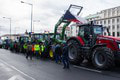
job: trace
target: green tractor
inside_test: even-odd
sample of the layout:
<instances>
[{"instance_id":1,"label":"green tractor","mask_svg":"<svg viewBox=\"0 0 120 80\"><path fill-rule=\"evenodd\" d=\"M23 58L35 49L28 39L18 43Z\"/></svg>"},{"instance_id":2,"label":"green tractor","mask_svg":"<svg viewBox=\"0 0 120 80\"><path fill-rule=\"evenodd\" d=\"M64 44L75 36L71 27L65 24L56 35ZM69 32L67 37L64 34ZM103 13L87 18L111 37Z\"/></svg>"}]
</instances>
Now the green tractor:
<instances>
[{"instance_id":1,"label":"green tractor","mask_svg":"<svg viewBox=\"0 0 120 80\"><path fill-rule=\"evenodd\" d=\"M15 52L25 53L27 48L27 43L29 40L29 35L22 35L18 38L18 42L15 42L17 43L13 46L16 46L16 50L18 50Z\"/></svg>"},{"instance_id":2,"label":"green tractor","mask_svg":"<svg viewBox=\"0 0 120 80\"><path fill-rule=\"evenodd\" d=\"M45 34L45 51L47 52L44 52L48 55L46 56L52 59L54 58L54 56L52 46L53 45L56 43L57 43L61 42L58 40L62 37L61 36L58 32L56 35L56 40L54 37L54 33L49 33Z\"/></svg>"},{"instance_id":3,"label":"green tractor","mask_svg":"<svg viewBox=\"0 0 120 80\"><path fill-rule=\"evenodd\" d=\"M52 47L53 44L61 44L61 43L66 41L67 40L67 36L65 34L66 27L67 27L71 24L72 20L68 20L64 18L69 17L68 12L72 11L70 10L75 10L76 11L75 14L78 15L79 15L83 7L75 5L70 5L68 9L65 14L61 17L55 26L54 30L54 34L52 35L54 35L52 39L51 37L51 42L48 44L49 48L48 47L49 51L49 57L53 59L54 57L54 55ZM62 25L63 23L62 32L61 33L57 33L58 27Z\"/></svg>"}]
</instances>

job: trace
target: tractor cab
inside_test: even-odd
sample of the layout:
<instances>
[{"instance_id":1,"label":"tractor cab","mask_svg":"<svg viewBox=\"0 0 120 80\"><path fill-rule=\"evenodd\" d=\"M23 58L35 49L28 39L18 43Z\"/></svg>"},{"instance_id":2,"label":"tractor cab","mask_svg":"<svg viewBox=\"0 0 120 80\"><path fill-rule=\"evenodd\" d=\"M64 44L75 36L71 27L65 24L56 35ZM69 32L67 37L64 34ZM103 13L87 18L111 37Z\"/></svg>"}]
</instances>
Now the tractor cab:
<instances>
[{"instance_id":1,"label":"tractor cab","mask_svg":"<svg viewBox=\"0 0 120 80\"><path fill-rule=\"evenodd\" d=\"M94 45L96 40L97 36L102 35L103 35L104 27L103 29L102 25L93 25L89 24L85 24L83 25L79 25L79 29L78 36L80 36L80 39L81 37L84 43L85 44L90 46Z\"/></svg>"},{"instance_id":2,"label":"tractor cab","mask_svg":"<svg viewBox=\"0 0 120 80\"><path fill-rule=\"evenodd\" d=\"M44 42L44 35L46 34L40 33L34 33L31 35L32 41L32 42L36 42L34 43L39 42Z\"/></svg>"},{"instance_id":3,"label":"tractor cab","mask_svg":"<svg viewBox=\"0 0 120 80\"><path fill-rule=\"evenodd\" d=\"M97 38L97 36L103 35L104 29L102 26L102 25L86 24L81 24L83 25L77 25L79 28L78 35L79 39L80 37L83 42L83 45L92 46L94 45Z\"/></svg>"}]
</instances>

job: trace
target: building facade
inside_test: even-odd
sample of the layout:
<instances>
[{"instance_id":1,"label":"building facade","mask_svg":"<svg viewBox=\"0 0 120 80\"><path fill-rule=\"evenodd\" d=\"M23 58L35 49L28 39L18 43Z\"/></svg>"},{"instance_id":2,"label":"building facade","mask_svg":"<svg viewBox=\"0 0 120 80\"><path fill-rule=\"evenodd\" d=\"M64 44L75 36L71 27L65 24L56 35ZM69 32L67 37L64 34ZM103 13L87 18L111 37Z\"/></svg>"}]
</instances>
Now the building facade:
<instances>
[{"instance_id":1,"label":"building facade","mask_svg":"<svg viewBox=\"0 0 120 80\"><path fill-rule=\"evenodd\" d=\"M67 37L70 37L71 36L70 31L70 27L66 27L65 33ZM63 27L59 26L61 27L58 27L57 31L58 33L62 33Z\"/></svg>"},{"instance_id":2,"label":"building facade","mask_svg":"<svg viewBox=\"0 0 120 80\"><path fill-rule=\"evenodd\" d=\"M94 21L95 24L99 24L104 26L102 27L108 27L111 35L115 37L120 37L120 6L112 8L104 10L103 10L97 13L92 15L89 15L85 18L89 21ZM104 31L104 35L107 35L106 31L105 33Z\"/></svg>"}]
</instances>

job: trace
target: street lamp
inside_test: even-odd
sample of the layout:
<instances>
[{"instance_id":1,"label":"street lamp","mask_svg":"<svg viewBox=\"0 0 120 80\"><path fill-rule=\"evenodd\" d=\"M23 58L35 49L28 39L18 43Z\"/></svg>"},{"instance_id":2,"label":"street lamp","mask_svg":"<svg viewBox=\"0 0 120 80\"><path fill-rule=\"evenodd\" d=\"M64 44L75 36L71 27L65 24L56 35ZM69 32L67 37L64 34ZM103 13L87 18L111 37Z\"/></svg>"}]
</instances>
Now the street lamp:
<instances>
[{"instance_id":1,"label":"street lamp","mask_svg":"<svg viewBox=\"0 0 120 80\"><path fill-rule=\"evenodd\" d=\"M2 18L9 19L10 21L10 38L11 40L11 18L4 17Z\"/></svg>"},{"instance_id":2,"label":"street lamp","mask_svg":"<svg viewBox=\"0 0 120 80\"><path fill-rule=\"evenodd\" d=\"M31 33L32 31L32 25L33 13L33 4L21 1L21 3L25 3L26 4L31 5Z\"/></svg>"}]
</instances>

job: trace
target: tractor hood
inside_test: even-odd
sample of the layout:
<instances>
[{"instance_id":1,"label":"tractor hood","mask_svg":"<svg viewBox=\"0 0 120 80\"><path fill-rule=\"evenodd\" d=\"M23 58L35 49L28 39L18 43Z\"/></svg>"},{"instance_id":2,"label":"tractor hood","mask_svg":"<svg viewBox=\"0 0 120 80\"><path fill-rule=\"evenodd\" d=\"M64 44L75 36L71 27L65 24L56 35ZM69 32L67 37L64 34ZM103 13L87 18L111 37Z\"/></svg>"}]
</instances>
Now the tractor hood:
<instances>
[{"instance_id":1,"label":"tractor hood","mask_svg":"<svg viewBox=\"0 0 120 80\"><path fill-rule=\"evenodd\" d=\"M111 36L99 36L98 38L108 39L116 41L120 41L120 38L115 37Z\"/></svg>"}]
</instances>

